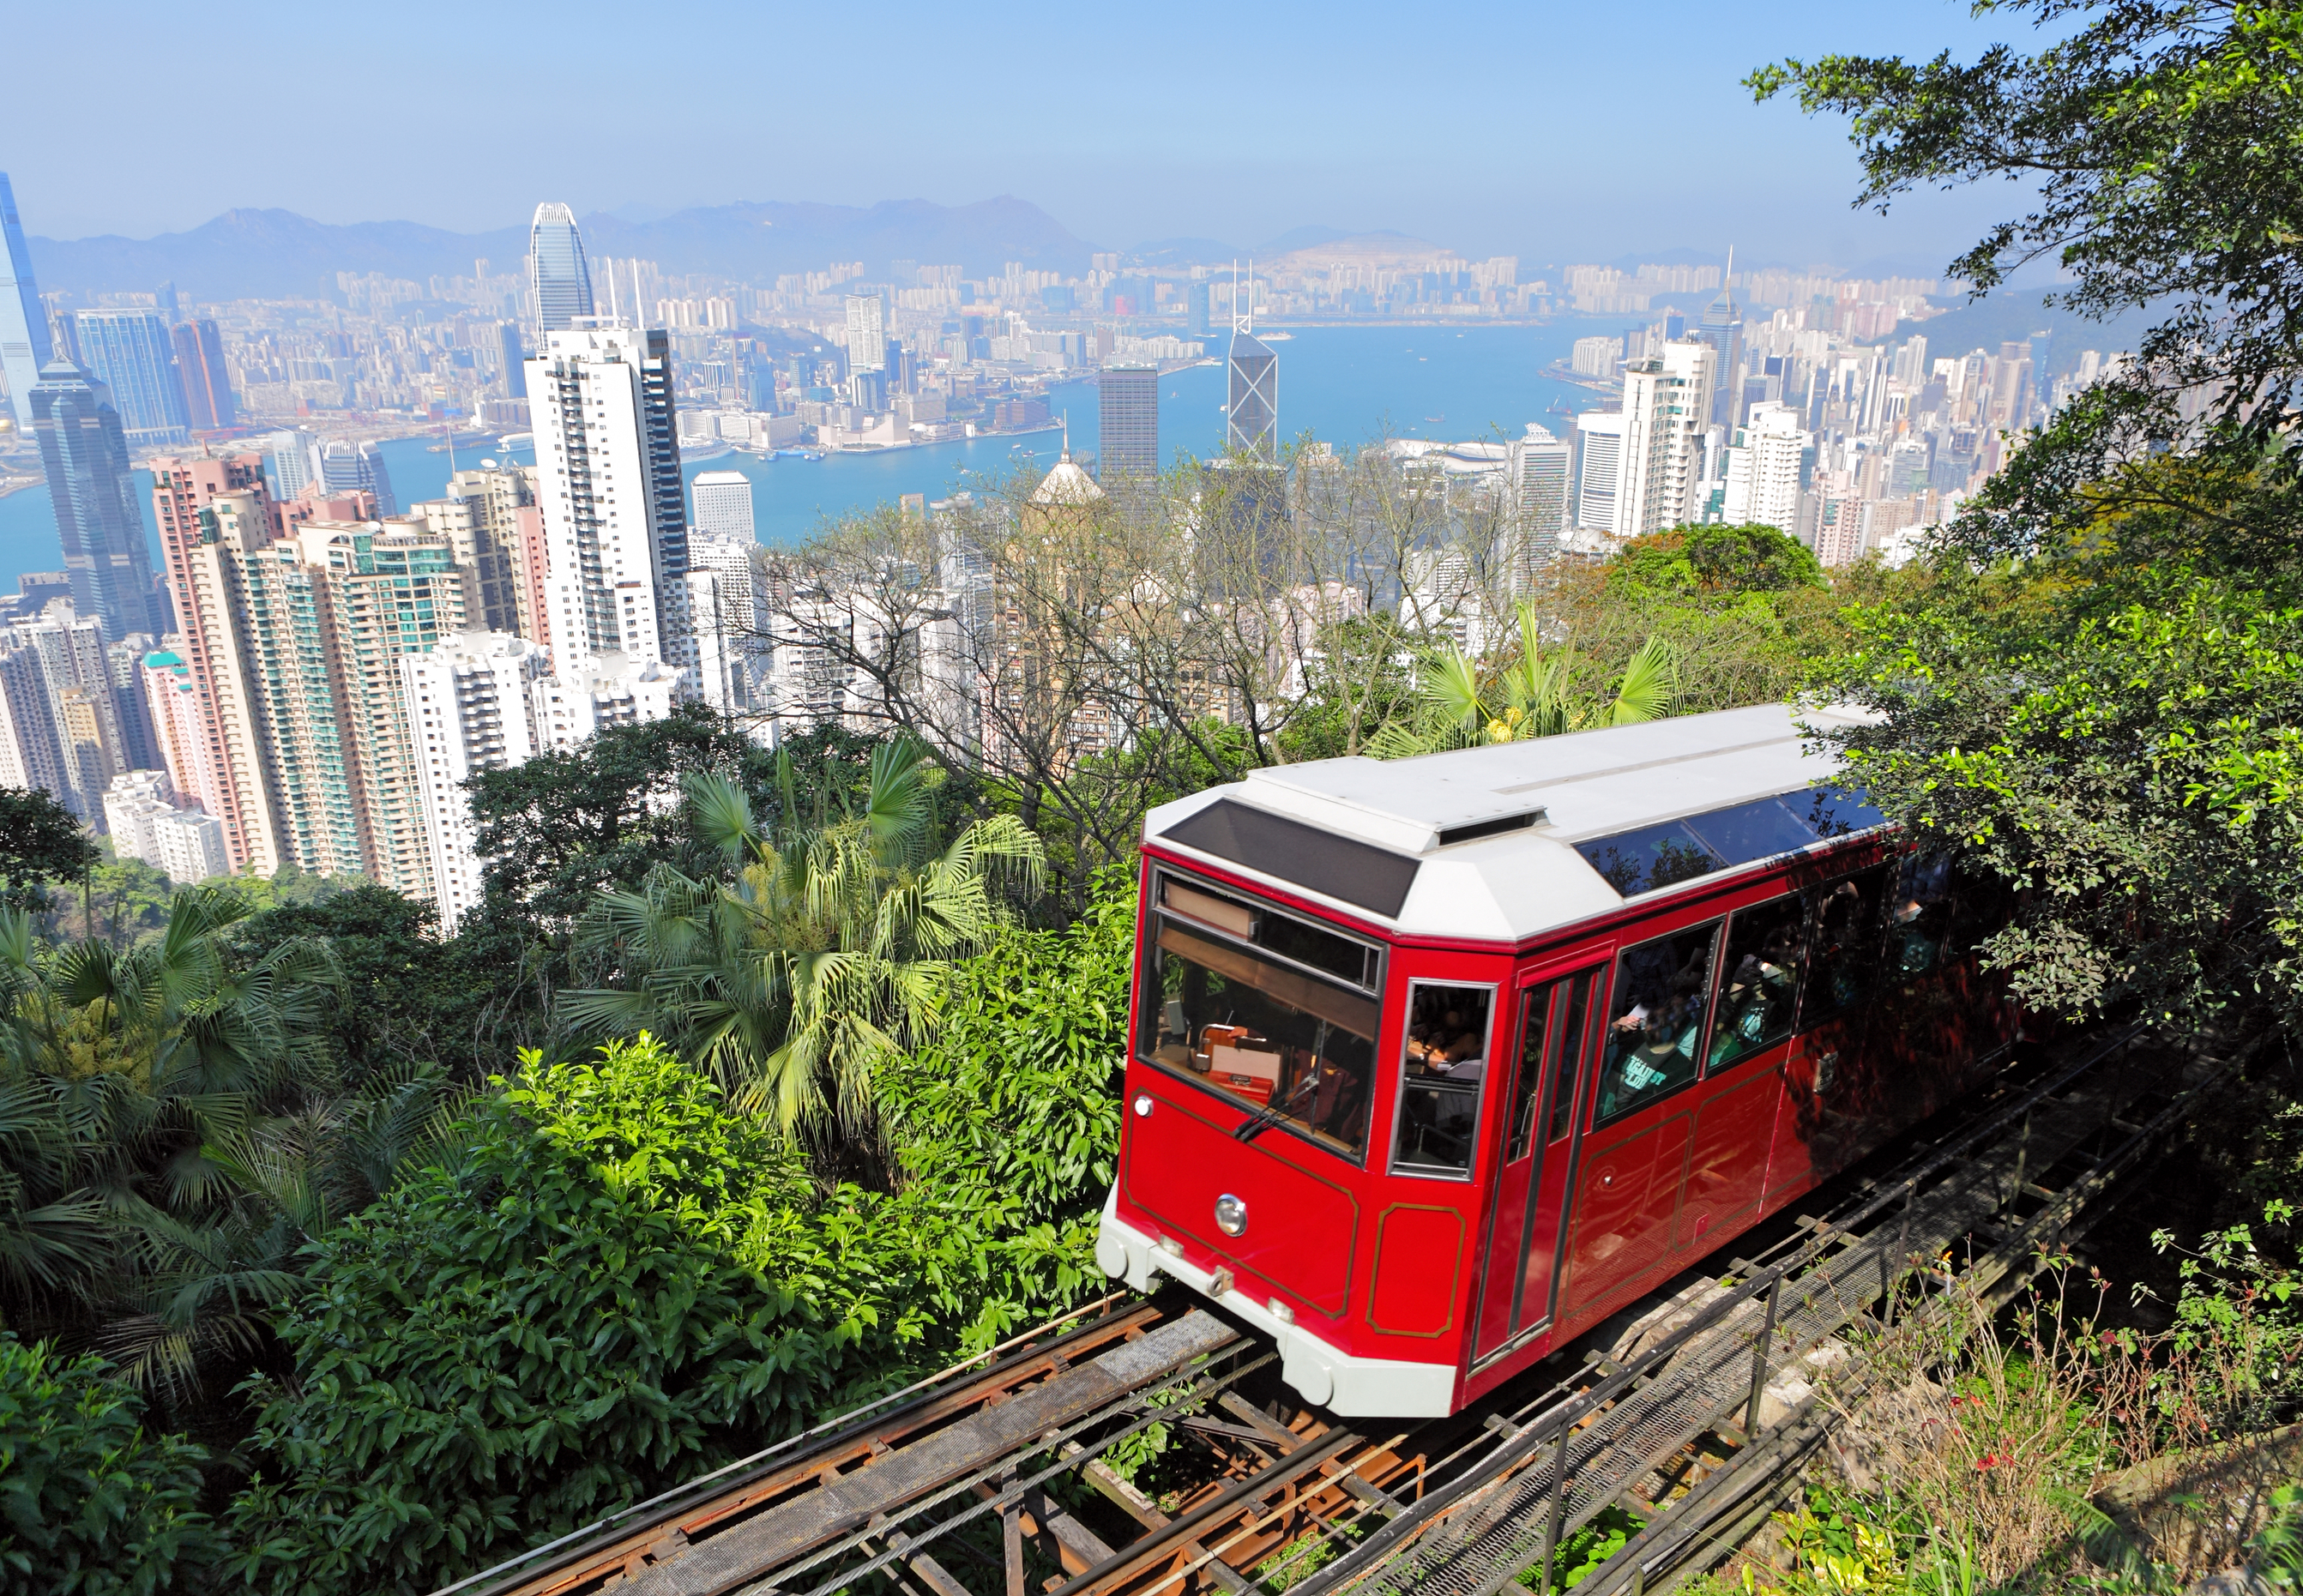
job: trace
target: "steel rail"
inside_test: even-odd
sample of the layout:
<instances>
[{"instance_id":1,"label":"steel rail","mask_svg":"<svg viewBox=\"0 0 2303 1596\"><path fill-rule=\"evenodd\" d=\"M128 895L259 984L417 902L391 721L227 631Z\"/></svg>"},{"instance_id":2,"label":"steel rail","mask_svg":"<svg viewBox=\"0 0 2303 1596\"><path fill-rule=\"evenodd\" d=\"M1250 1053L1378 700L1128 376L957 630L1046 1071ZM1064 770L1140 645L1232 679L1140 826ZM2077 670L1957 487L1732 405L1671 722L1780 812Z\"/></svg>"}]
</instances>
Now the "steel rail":
<instances>
[{"instance_id":1,"label":"steel rail","mask_svg":"<svg viewBox=\"0 0 2303 1596\"><path fill-rule=\"evenodd\" d=\"M1099 1332L1126 1334L1126 1325L1145 1325L1159 1315L1147 1303L1128 1304L1133 1293L1116 1291L902 1388L851 1408L767 1447L437 1590L434 1596L481 1596L563 1572L569 1562L604 1551L603 1541L613 1536L617 1545L640 1527L654 1530L682 1511L681 1503L696 1510L752 1485L772 1462L811 1442L826 1450L877 1423L883 1427L974 1387L1011 1378L1016 1368ZM954 1390L938 1390L973 1370L976 1378ZM1104 1319L1084 1324L1077 1322L1099 1313Z\"/></svg>"}]
</instances>

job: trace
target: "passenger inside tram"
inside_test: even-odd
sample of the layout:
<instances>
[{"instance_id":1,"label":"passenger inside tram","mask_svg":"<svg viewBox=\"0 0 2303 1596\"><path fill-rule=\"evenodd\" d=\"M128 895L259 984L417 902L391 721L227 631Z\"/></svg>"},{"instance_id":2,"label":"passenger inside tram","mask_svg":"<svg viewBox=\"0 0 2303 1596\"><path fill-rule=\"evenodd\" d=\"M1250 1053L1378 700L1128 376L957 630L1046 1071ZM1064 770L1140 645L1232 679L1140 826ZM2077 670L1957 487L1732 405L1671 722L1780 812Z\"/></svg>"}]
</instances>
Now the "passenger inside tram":
<instances>
[{"instance_id":1,"label":"passenger inside tram","mask_svg":"<svg viewBox=\"0 0 2303 1596\"><path fill-rule=\"evenodd\" d=\"M1621 1115L1693 1079L1717 926L1711 925L1655 940L1624 951L1596 1111L1601 1121Z\"/></svg>"},{"instance_id":2,"label":"passenger inside tram","mask_svg":"<svg viewBox=\"0 0 2303 1596\"><path fill-rule=\"evenodd\" d=\"M1486 988L1418 984L1413 988L1395 1153L1398 1165L1420 1172L1461 1175L1470 1171L1480 1084L1484 1077L1491 994Z\"/></svg>"}]
</instances>

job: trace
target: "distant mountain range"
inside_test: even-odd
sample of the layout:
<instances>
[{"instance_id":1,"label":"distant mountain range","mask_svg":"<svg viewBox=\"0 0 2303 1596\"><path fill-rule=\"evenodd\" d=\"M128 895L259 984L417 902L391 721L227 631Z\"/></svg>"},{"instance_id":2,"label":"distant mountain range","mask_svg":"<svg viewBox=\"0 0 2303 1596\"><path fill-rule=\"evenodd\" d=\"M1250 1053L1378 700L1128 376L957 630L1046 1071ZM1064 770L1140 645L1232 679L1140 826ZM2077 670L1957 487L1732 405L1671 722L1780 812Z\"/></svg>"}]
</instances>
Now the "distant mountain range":
<instances>
[{"instance_id":1,"label":"distant mountain range","mask_svg":"<svg viewBox=\"0 0 2303 1596\"><path fill-rule=\"evenodd\" d=\"M579 221L589 254L652 259L667 272L701 272L760 283L780 274L820 269L834 261L863 260L868 275L884 273L890 259L959 265L969 277L996 274L1008 261L1073 274L1085 271L1092 248L1029 201L1003 196L970 205L946 207L923 200L886 201L866 207L781 202L744 203L683 210L645 221L600 212ZM150 291L168 281L194 300L333 296L337 272L374 273L421 282L432 275L468 275L481 257L497 272L519 269L528 247L526 223L480 233L459 233L406 222L325 224L285 210L234 209L190 231L140 241L109 235L72 241L30 238L34 268L43 290L83 292Z\"/></svg>"}]
</instances>

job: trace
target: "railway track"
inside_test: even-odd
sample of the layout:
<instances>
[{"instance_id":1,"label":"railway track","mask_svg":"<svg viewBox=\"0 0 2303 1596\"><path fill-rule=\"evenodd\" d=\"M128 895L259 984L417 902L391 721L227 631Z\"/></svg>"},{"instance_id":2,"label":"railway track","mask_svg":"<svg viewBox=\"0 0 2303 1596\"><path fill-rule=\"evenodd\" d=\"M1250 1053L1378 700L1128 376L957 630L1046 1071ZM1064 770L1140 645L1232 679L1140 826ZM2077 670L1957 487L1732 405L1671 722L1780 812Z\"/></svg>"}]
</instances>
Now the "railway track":
<instances>
[{"instance_id":1,"label":"railway track","mask_svg":"<svg viewBox=\"0 0 2303 1596\"><path fill-rule=\"evenodd\" d=\"M1851 1325L1925 1313L1947 1288L2012 1293L2046 1248L2079 1234L2226 1061L2147 1043L2129 1032L2007 1073L1935 1142L1906 1142L1900 1166L1849 1177L1836 1205L1746 1237L1752 1253L1617 1326L1562 1381L1556 1361L1470 1413L1399 1427L1344 1423L1286 1406L1270 1347L1188 1298L1112 1296L858 1411L451 1587L441 1596L822 1596L878 1585L911 1596L1122 1596L1209 1589L1236 1593L1282 1575L1298 1596L1431 1588L1452 1596L1492 1596L1532 1567L1545 1583L1556 1546L1614 1504L1643 1522L1622 1551L1582 1583L1586 1596L1646 1596L1708 1562L1763 1517L1830 1431L1833 1412L1817 1396L1818 1358L1848 1359L1835 1339ZM1204 1464L1196 1484L1156 1503L1101 1459L1157 1424ZM1843 1392L1859 1371L1834 1371Z\"/></svg>"}]
</instances>

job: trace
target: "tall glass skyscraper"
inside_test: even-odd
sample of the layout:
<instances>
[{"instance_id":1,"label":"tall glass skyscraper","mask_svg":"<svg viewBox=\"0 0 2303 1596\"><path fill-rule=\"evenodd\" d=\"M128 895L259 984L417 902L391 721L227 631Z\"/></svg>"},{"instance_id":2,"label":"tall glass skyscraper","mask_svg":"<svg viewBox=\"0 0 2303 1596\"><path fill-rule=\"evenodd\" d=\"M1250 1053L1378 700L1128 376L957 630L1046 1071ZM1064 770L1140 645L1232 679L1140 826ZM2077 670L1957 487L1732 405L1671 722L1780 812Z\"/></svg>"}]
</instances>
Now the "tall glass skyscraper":
<instances>
[{"instance_id":1,"label":"tall glass skyscraper","mask_svg":"<svg viewBox=\"0 0 2303 1596\"><path fill-rule=\"evenodd\" d=\"M317 462L321 484L328 493L347 494L365 491L374 494L377 517L392 517L399 512L388 469L375 443L333 439L321 446Z\"/></svg>"},{"instance_id":2,"label":"tall glass skyscraper","mask_svg":"<svg viewBox=\"0 0 2303 1596\"><path fill-rule=\"evenodd\" d=\"M17 426L28 429L32 426L31 391L54 353L46 317L34 279L31 262L7 174L0 172L0 375L4 375Z\"/></svg>"},{"instance_id":3,"label":"tall glass skyscraper","mask_svg":"<svg viewBox=\"0 0 2303 1596\"><path fill-rule=\"evenodd\" d=\"M59 359L47 363L27 394L51 497L75 608L82 616L100 618L107 638L117 641L136 631L156 635L169 629L155 613L156 595L142 517L136 498L122 421L105 393L79 367Z\"/></svg>"},{"instance_id":4,"label":"tall glass skyscraper","mask_svg":"<svg viewBox=\"0 0 2303 1596\"><path fill-rule=\"evenodd\" d=\"M1099 471L1108 485L1122 477L1150 478L1160 470L1158 425L1159 372L1154 367L1111 367L1099 374Z\"/></svg>"},{"instance_id":5,"label":"tall glass skyscraper","mask_svg":"<svg viewBox=\"0 0 2303 1596\"><path fill-rule=\"evenodd\" d=\"M236 425L236 410L217 324L212 319L201 318L176 324L171 330L178 376L184 392L190 426L197 431L226 429Z\"/></svg>"},{"instance_id":6,"label":"tall glass skyscraper","mask_svg":"<svg viewBox=\"0 0 2303 1596\"><path fill-rule=\"evenodd\" d=\"M569 329L577 317L595 315L592 287L582 241L569 206L548 201L538 206L532 224L529 272L532 293L542 334Z\"/></svg>"},{"instance_id":7,"label":"tall glass skyscraper","mask_svg":"<svg viewBox=\"0 0 2303 1596\"><path fill-rule=\"evenodd\" d=\"M1228 356L1228 398L1226 447L1270 464L1278 461L1278 379L1276 353L1242 325L1234 331Z\"/></svg>"},{"instance_id":8,"label":"tall glass skyscraper","mask_svg":"<svg viewBox=\"0 0 2303 1596\"><path fill-rule=\"evenodd\" d=\"M149 310L82 310L74 316L81 359L91 376L109 389L130 446L181 443L189 441L190 421L185 396L176 367L170 327L159 315Z\"/></svg>"}]
</instances>

